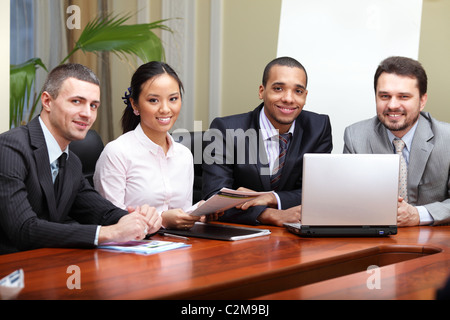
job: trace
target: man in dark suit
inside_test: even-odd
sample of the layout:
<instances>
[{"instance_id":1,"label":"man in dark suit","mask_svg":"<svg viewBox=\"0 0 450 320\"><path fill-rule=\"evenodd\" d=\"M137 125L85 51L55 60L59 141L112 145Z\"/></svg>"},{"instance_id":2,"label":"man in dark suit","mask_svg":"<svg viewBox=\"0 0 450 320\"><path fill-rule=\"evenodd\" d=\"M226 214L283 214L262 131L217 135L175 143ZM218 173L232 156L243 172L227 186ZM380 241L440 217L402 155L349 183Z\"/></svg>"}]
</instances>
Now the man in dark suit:
<instances>
[{"instance_id":1,"label":"man in dark suit","mask_svg":"<svg viewBox=\"0 0 450 320\"><path fill-rule=\"evenodd\" d=\"M69 247L92 248L96 245L111 241L124 241L144 238L146 234L156 232L161 224L161 219L154 208L144 205L128 212L117 208L98 194L83 177L81 162L75 154L69 151L69 142L83 139L95 120L100 102L100 89L98 80L91 70L79 64L66 64L56 68L49 73L41 98L42 107L41 114L26 125L10 130L0 136L0 254L43 247ZM56 185L62 185L62 189L57 189Z\"/></svg>"},{"instance_id":2,"label":"man in dark suit","mask_svg":"<svg viewBox=\"0 0 450 320\"><path fill-rule=\"evenodd\" d=\"M289 57L282 57L269 62L264 71L262 84L259 89L259 96L263 103L254 110L247 113L214 119L205 135L205 140L211 139L211 143L204 149L203 176L203 193L205 200L224 187L235 189L258 191L274 191L248 202L241 206L226 211L220 220L255 225L266 224L281 226L286 222L299 222L301 213L301 198L303 154L308 153L330 153L332 148L331 124L328 116L302 110L306 102L307 90L307 75L303 66L297 61Z\"/></svg>"},{"instance_id":3,"label":"man in dark suit","mask_svg":"<svg viewBox=\"0 0 450 320\"><path fill-rule=\"evenodd\" d=\"M429 113L423 111L427 102L427 76L425 70L418 61L405 57L389 57L381 62L375 73L374 82L377 115L372 118L358 122L346 128L344 135L344 153L394 153L395 145L399 140L403 145L403 149L399 152L405 167L405 190L399 189L398 213L397 218L398 226L437 225L450 224L450 124L435 120Z\"/></svg>"}]
</instances>

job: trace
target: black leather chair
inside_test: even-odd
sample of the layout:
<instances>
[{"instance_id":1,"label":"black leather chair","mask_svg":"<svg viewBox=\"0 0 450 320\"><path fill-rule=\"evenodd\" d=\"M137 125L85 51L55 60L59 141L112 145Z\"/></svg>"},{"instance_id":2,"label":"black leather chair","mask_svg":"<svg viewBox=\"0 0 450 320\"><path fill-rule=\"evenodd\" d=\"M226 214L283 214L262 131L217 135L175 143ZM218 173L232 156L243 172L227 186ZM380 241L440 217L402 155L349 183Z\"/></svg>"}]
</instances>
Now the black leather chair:
<instances>
[{"instance_id":1,"label":"black leather chair","mask_svg":"<svg viewBox=\"0 0 450 320\"><path fill-rule=\"evenodd\" d=\"M80 159L82 163L84 176L87 178L91 185L94 186L93 180L93 176L95 171L95 166L98 159L100 155L104 148L104 145L102 140L98 133L94 130L89 130L85 138L86 139L71 142L69 149L75 153Z\"/></svg>"},{"instance_id":2,"label":"black leather chair","mask_svg":"<svg viewBox=\"0 0 450 320\"><path fill-rule=\"evenodd\" d=\"M172 135L175 141L180 143L190 149L193 155L194 159L194 174L193 197L193 202L194 204L201 200L202 200L202 167L203 151L206 145L206 144L203 140L204 131L189 132L185 131L175 131Z\"/></svg>"}]
</instances>

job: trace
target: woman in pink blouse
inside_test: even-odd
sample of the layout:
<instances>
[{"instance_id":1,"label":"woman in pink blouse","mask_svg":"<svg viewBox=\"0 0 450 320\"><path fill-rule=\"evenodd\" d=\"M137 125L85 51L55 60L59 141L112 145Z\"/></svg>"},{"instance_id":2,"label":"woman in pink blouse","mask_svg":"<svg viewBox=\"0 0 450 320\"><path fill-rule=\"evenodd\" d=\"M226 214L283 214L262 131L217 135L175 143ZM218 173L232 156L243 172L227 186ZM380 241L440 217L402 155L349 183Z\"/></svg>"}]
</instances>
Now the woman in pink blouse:
<instances>
[{"instance_id":1,"label":"woman in pink blouse","mask_svg":"<svg viewBox=\"0 0 450 320\"><path fill-rule=\"evenodd\" d=\"M131 82L130 94L125 95L124 100L127 105L122 118L123 135L107 144L97 163L94 178L94 185L98 192L117 206L123 208L133 207L141 203L148 203L156 208L162 218L162 223L165 228L190 228L201 218L190 215L186 212L192 205L193 169L193 159L191 151L183 145L176 143L168 132L176 121L181 109L183 86L178 76L170 66L162 62L149 62L139 67L133 75Z\"/></svg>"}]
</instances>

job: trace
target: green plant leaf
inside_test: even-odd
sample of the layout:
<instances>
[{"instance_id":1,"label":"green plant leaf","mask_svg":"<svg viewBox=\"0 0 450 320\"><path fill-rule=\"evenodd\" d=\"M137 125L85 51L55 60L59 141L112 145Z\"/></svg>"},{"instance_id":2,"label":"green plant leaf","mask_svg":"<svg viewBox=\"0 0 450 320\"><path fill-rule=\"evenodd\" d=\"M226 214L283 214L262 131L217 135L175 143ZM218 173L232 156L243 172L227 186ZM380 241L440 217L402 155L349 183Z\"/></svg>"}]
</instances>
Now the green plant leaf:
<instances>
[{"instance_id":1,"label":"green plant leaf","mask_svg":"<svg viewBox=\"0 0 450 320\"><path fill-rule=\"evenodd\" d=\"M76 51L91 52L96 53L104 51L108 51L120 56L135 55L145 62L156 60L160 61L165 59L163 46L161 41L152 30L157 29L173 32L172 30L163 23L170 19L144 24L125 25L132 15L118 15L114 16L110 14L105 17L100 16L89 22L83 31L75 45L73 50L62 60L60 64L65 63ZM39 58L33 58L22 64L10 66L10 127L17 126L25 123L24 114L31 107L29 120L30 121L39 100L36 93L32 92L37 67L43 67L48 73L48 70Z\"/></svg>"},{"instance_id":2,"label":"green plant leaf","mask_svg":"<svg viewBox=\"0 0 450 320\"><path fill-rule=\"evenodd\" d=\"M23 120L25 107L30 101L32 87L35 80L36 71L39 66L48 72L46 67L39 58L33 58L20 65L11 65L10 68L10 127L14 126L16 127L21 125Z\"/></svg>"},{"instance_id":3,"label":"green plant leaf","mask_svg":"<svg viewBox=\"0 0 450 320\"><path fill-rule=\"evenodd\" d=\"M96 52L107 51L112 52L118 55L135 55L145 62L156 60L163 60L164 56L164 50L161 41L151 30L154 29L161 29L171 32L173 31L162 23L168 20L162 20L146 24L125 25L131 16L130 15L120 16L113 16L109 15L105 17L98 17L91 21L84 29L73 50L63 61L62 64L76 51L81 50L84 52Z\"/></svg>"}]
</instances>

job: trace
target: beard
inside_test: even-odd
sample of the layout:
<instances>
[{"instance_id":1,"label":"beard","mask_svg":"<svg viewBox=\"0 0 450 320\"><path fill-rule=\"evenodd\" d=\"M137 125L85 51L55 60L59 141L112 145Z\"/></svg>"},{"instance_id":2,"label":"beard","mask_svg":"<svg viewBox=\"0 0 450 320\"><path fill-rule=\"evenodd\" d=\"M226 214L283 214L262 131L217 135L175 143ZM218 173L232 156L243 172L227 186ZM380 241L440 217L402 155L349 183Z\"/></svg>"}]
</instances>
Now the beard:
<instances>
[{"instance_id":1,"label":"beard","mask_svg":"<svg viewBox=\"0 0 450 320\"><path fill-rule=\"evenodd\" d=\"M417 121L420 115L420 112L416 114L410 115L412 114L406 114L406 116L403 120L395 121L391 121L387 119L386 114L389 113L389 109L387 112L380 113L377 115L380 122L388 129L393 132L403 131L414 126L414 125Z\"/></svg>"}]
</instances>

